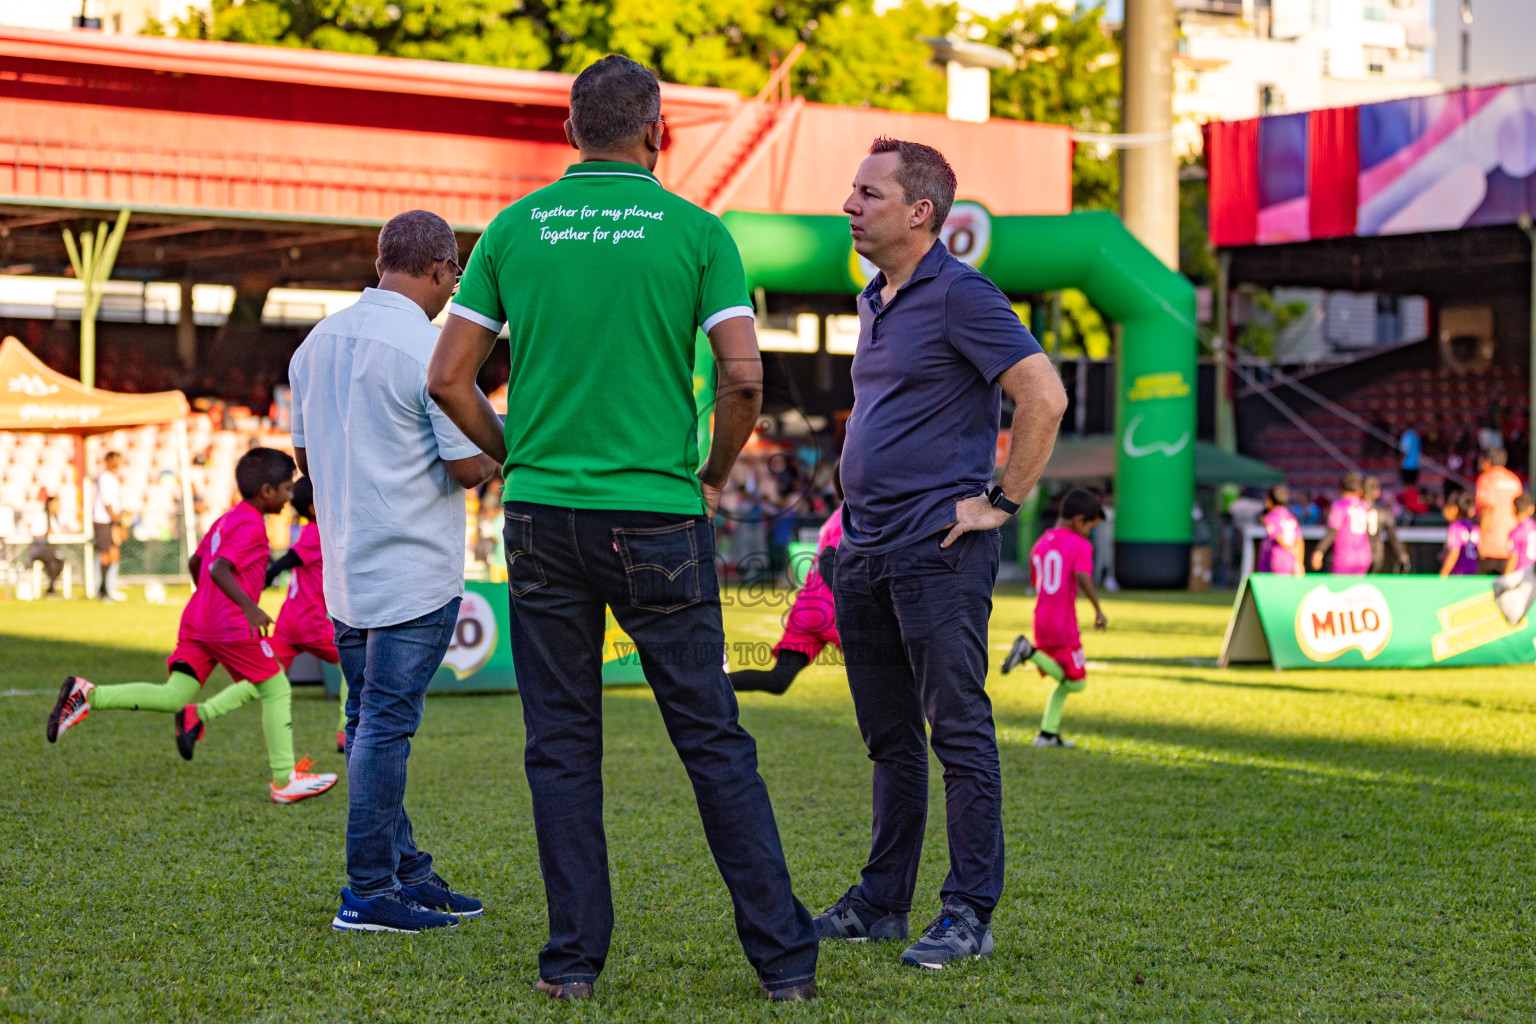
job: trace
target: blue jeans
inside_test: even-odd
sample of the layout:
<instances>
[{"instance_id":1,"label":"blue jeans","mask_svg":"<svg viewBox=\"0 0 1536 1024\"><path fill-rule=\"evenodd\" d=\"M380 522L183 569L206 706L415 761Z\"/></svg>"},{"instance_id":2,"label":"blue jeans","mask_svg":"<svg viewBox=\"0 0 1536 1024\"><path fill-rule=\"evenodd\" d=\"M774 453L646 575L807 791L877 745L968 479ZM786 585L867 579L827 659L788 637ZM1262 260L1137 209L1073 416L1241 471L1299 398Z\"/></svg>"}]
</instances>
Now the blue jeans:
<instances>
[{"instance_id":1,"label":"blue jeans","mask_svg":"<svg viewBox=\"0 0 1536 1024\"><path fill-rule=\"evenodd\" d=\"M833 583L837 622L859 728L874 765L871 851L861 879L861 895L875 905L902 912L910 910L921 857L928 803L928 726L933 751L943 766L950 868L940 898L962 900L987 921L1001 894L1005 877L1000 765L990 701L985 691L988 625L1000 551L1000 535L994 530L966 533L948 548L939 548L942 533L889 553L861 555L843 544L836 553Z\"/></svg>"},{"instance_id":2,"label":"blue jeans","mask_svg":"<svg viewBox=\"0 0 1536 1024\"><path fill-rule=\"evenodd\" d=\"M511 501L505 509L505 548L509 574L511 643L526 726L525 757L551 934L539 957L540 977L551 982L594 981L605 965L614 923L603 817L602 655L606 604L634 643L671 739L690 777L710 850L731 895L739 939L760 980L770 989L794 986L814 978L818 947L809 914L794 896L766 786L758 773L755 741L739 724L737 702L723 668L724 640L711 527L702 517L648 512L578 510Z\"/></svg>"},{"instance_id":3,"label":"blue jeans","mask_svg":"<svg viewBox=\"0 0 1536 1024\"><path fill-rule=\"evenodd\" d=\"M427 686L441 664L456 628L460 598L454 598L441 608L413 620L388 627L360 629L334 619L340 664L348 683L345 759L350 783L346 851L349 886L358 897L367 898L426 881L433 874L432 856L416 846L404 802L410 741L422 721Z\"/></svg>"}]
</instances>

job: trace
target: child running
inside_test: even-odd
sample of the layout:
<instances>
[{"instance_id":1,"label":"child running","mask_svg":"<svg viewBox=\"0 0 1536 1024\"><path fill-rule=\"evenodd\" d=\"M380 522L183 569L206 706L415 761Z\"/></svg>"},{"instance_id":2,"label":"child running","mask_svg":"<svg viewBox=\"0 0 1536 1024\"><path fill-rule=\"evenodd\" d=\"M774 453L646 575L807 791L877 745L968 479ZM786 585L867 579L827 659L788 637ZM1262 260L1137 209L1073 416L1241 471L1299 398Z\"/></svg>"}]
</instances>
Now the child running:
<instances>
[{"instance_id":1,"label":"child running","mask_svg":"<svg viewBox=\"0 0 1536 1024\"><path fill-rule=\"evenodd\" d=\"M1269 489L1265 498L1266 511L1262 521L1266 534L1260 548L1257 567L1257 572L1300 576L1304 574L1303 542L1298 521L1288 507L1289 495L1287 486L1277 485Z\"/></svg>"},{"instance_id":2,"label":"child running","mask_svg":"<svg viewBox=\"0 0 1536 1024\"><path fill-rule=\"evenodd\" d=\"M1520 571L1536 563L1536 521L1532 518L1536 508L1536 502L1528 491L1513 499L1513 504L1516 524L1511 530L1509 543L1510 553L1505 569L1505 573Z\"/></svg>"},{"instance_id":3,"label":"child running","mask_svg":"<svg viewBox=\"0 0 1536 1024\"><path fill-rule=\"evenodd\" d=\"M1032 581L1038 595L1034 612L1035 642L1020 634L1000 668L1005 675L1023 661L1031 661L1043 675L1056 679L1056 686L1049 697L1034 747L1072 747L1076 745L1060 735L1060 722L1067 695L1086 689L1086 664L1077 621L1076 600L1080 588L1095 610L1094 629L1105 630L1108 625L1093 584L1093 547L1088 538L1094 526L1103 519L1102 508L1095 493L1075 488L1063 497L1057 523L1036 542L1031 551Z\"/></svg>"},{"instance_id":4,"label":"child running","mask_svg":"<svg viewBox=\"0 0 1536 1024\"><path fill-rule=\"evenodd\" d=\"M274 652L285 672L291 670L293 660L300 652L308 652L330 665L339 665L339 655L334 642L334 628L328 613L323 591L323 560L319 530L313 503L313 483L306 475L294 484L290 506L305 522L298 539L283 556L266 568L264 587L270 587L281 572L290 571L288 591L271 637ZM347 688L344 675L340 683L341 712L336 735L337 751L345 752L345 711Z\"/></svg>"},{"instance_id":5,"label":"child running","mask_svg":"<svg viewBox=\"0 0 1536 1024\"><path fill-rule=\"evenodd\" d=\"M788 615L783 636L771 652L776 661L771 670L742 670L730 674L729 678L736 692L763 691L779 695L785 693L798 673L813 661L828 643L842 650L835 620L835 609L830 578L824 579L820 567L823 558L832 567L832 555L842 538L842 507L838 506L817 534L817 559L809 566L805 583L798 592Z\"/></svg>"},{"instance_id":6,"label":"child running","mask_svg":"<svg viewBox=\"0 0 1536 1024\"><path fill-rule=\"evenodd\" d=\"M84 720L92 710L114 709L155 711L173 714L178 751L188 760L207 723L254 699L260 698L271 773L270 796L276 803L291 803L325 792L335 784L337 775L309 773L309 760L294 764L290 685L267 637L273 621L257 604L270 554L263 516L278 512L291 496L294 461L287 453L271 448L253 448L238 461L235 474L242 501L215 522L188 563L197 586L181 617L177 645L167 661L171 673L166 682L97 686L74 675L65 680L46 727L49 743ZM192 707L188 704L220 663L236 681L213 698Z\"/></svg>"},{"instance_id":7,"label":"child running","mask_svg":"<svg viewBox=\"0 0 1536 1024\"><path fill-rule=\"evenodd\" d=\"M1361 474L1349 471L1342 478L1340 488L1341 496L1330 508L1327 520L1327 531L1312 554L1311 567L1313 571L1321 571L1324 555L1332 548L1334 553L1331 568L1332 574L1361 575L1369 573L1374 560L1369 530L1370 520L1370 508L1363 496L1364 483Z\"/></svg>"},{"instance_id":8,"label":"child running","mask_svg":"<svg viewBox=\"0 0 1536 1024\"><path fill-rule=\"evenodd\" d=\"M1470 493L1462 492L1447 500L1443 508L1443 513L1449 524L1445 554L1439 574L1442 578L1451 575L1475 575L1479 573L1480 545L1480 533L1476 515L1475 497Z\"/></svg>"}]
</instances>

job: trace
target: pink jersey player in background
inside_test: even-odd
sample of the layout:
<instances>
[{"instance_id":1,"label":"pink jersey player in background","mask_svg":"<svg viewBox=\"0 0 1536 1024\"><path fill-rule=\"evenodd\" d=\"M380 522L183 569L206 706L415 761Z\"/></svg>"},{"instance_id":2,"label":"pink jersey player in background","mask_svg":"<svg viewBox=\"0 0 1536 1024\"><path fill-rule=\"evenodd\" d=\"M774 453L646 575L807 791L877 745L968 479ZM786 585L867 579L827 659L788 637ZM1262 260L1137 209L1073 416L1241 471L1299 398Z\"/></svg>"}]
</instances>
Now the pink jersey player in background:
<instances>
[{"instance_id":1,"label":"pink jersey player in background","mask_svg":"<svg viewBox=\"0 0 1536 1024\"><path fill-rule=\"evenodd\" d=\"M1369 506L1363 496L1364 481L1358 472L1345 473L1341 481L1341 498L1330 507L1327 522L1328 530L1312 554L1311 567L1314 571L1322 570L1324 555L1333 549L1332 574L1362 575L1369 572L1373 562L1373 554L1369 528Z\"/></svg>"},{"instance_id":2,"label":"pink jersey player in background","mask_svg":"<svg viewBox=\"0 0 1536 1024\"><path fill-rule=\"evenodd\" d=\"M1515 498L1513 502L1516 523L1510 533L1510 551L1505 569L1506 573L1520 571L1536 563L1536 519L1532 518L1536 508L1536 501L1527 491Z\"/></svg>"},{"instance_id":3,"label":"pink jersey player in background","mask_svg":"<svg viewBox=\"0 0 1536 1024\"><path fill-rule=\"evenodd\" d=\"M1038 593L1034 613L1035 641L1023 635L1018 636L1000 668L1005 675L1026 659L1058 683L1047 701L1039 733L1034 742L1035 747L1070 747L1075 745L1060 735L1059 726L1066 696L1086 688L1086 664L1077 621L1076 600L1080 589L1094 606L1096 630L1108 627L1093 582L1093 547L1088 536L1104 516L1097 494L1077 488L1063 497L1056 525L1037 541L1031 551L1032 583Z\"/></svg>"},{"instance_id":4,"label":"pink jersey player in background","mask_svg":"<svg viewBox=\"0 0 1536 1024\"><path fill-rule=\"evenodd\" d=\"M819 530L817 542L817 557L809 565L805 583L798 592L786 619L784 633L771 652L776 662L771 670L743 669L728 675L737 692L761 691L777 694L785 693L798 673L813 661L828 643L841 650L840 638L837 632L834 601L830 578L825 578L822 567L826 565L829 576L835 559L835 551L842 538L842 508L840 504Z\"/></svg>"},{"instance_id":5,"label":"pink jersey player in background","mask_svg":"<svg viewBox=\"0 0 1536 1024\"><path fill-rule=\"evenodd\" d=\"M297 540L283 557L271 563L266 570L264 585L269 588L283 571L291 572L284 604L278 615L272 637L274 652L286 672L291 670L292 662L299 653L309 653L330 665L339 665L339 655L334 642L334 626L329 616L323 591L323 559L320 534L313 505L313 484L309 477L301 477L294 485L291 507L305 522ZM344 676L340 684L341 719L337 729L337 750L344 753L346 685Z\"/></svg>"},{"instance_id":6,"label":"pink jersey player in background","mask_svg":"<svg viewBox=\"0 0 1536 1024\"><path fill-rule=\"evenodd\" d=\"M1446 502L1442 511L1449 524L1445 554L1439 573L1443 577L1451 575L1476 575L1479 571L1480 547L1481 540L1474 495L1463 492Z\"/></svg>"},{"instance_id":7,"label":"pink jersey player in background","mask_svg":"<svg viewBox=\"0 0 1536 1024\"><path fill-rule=\"evenodd\" d=\"M1262 521L1266 534L1260 546L1257 567L1257 572L1300 576L1304 574L1303 543L1298 520L1288 507L1289 495L1287 486L1277 485L1269 489L1265 498L1266 511Z\"/></svg>"}]
</instances>

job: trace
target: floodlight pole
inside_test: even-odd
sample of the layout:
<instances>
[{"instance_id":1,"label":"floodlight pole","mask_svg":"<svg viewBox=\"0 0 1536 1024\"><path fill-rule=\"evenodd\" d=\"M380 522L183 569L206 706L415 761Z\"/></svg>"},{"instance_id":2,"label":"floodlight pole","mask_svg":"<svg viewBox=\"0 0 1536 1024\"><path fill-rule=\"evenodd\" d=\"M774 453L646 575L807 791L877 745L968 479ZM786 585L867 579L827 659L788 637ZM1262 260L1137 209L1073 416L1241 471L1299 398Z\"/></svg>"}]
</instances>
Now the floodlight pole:
<instances>
[{"instance_id":1,"label":"floodlight pole","mask_svg":"<svg viewBox=\"0 0 1536 1024\"><path fill-rule=\"evenodd\" d=\"M83 290L81 323L80 380L87 387L94 387L96 346L95 323L101 302L103 285L110 277L130 216L130 210L122 209L109 235L105 222L98 223L94 236L89 230L82 232L77 246L73 233L68 227L63 230L63 239L72 269Z\"/></svg>"}]
</instances>

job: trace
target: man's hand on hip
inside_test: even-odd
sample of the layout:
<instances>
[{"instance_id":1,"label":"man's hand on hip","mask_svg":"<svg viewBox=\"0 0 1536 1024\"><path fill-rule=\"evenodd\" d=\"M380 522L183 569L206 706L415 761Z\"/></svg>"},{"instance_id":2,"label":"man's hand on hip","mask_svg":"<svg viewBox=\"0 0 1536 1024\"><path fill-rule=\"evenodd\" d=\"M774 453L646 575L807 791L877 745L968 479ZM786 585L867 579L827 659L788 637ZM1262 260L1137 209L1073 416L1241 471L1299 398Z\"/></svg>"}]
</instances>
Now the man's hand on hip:
<instances>
[{"instance_id":1,"label":"man's hand on hip","mask_svg":"<svg viewBox=\"0 0 1536 1024\"><path fill-rule=\"evenodd\" d=\"M1008 513L992 505L984 494L958 501L955 506L956 520L952 528L941 543L941 548L947 548L966 532L990 530L1000 527L1010 517Z\"/></svg>"},{"instance_id":2,"label":"man's hand on hip","mask_svg":"<svg viewBox=\"0 0 1536 1024\"><path fill-rule=\"evenodd\" d=\"M718 510L724 487L712 485L701 478L701 489L706 508L706 518L713 519Z\"/></svg>"}]
</instances>

